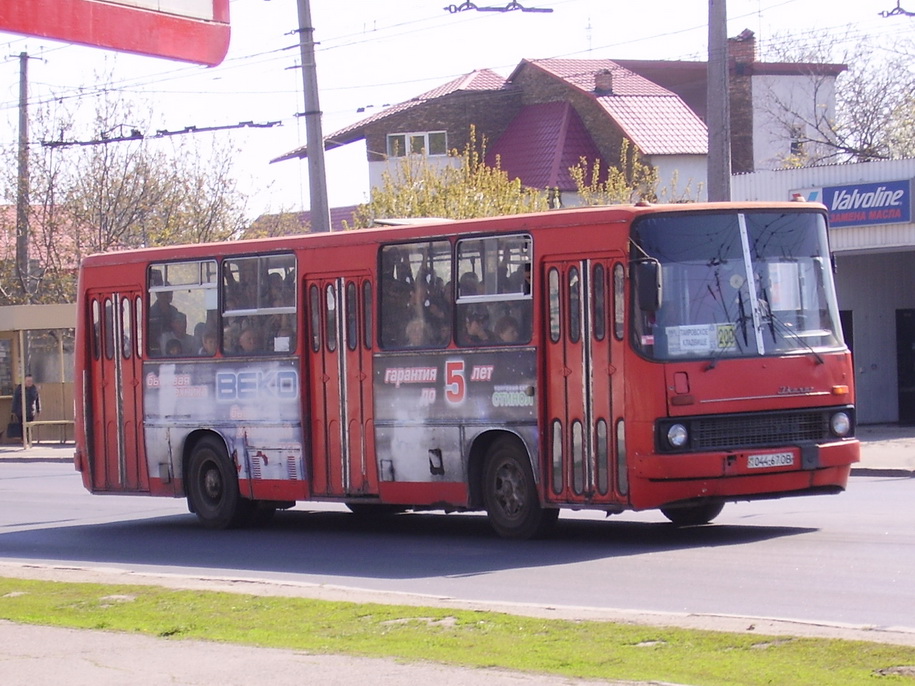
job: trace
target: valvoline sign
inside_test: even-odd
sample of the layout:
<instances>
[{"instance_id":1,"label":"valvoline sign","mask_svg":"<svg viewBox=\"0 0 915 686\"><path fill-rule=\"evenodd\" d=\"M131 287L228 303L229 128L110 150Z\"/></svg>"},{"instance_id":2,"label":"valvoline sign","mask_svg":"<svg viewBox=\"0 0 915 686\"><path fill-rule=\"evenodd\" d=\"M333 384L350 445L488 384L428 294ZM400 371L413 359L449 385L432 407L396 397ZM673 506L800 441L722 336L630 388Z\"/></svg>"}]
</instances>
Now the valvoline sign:
<instances>
[{"instance_id":1,"label":"valvoline sign","mask_svg":"<svg viewBox=\"0 0 915 686\"><path fill-rule=\"evenodd\" d=\"M894 181L822 188L822 203L828 208L831 228L896 223L906 223L912 221L912 193L910 180Z\"/></svg>"}]
</instances>

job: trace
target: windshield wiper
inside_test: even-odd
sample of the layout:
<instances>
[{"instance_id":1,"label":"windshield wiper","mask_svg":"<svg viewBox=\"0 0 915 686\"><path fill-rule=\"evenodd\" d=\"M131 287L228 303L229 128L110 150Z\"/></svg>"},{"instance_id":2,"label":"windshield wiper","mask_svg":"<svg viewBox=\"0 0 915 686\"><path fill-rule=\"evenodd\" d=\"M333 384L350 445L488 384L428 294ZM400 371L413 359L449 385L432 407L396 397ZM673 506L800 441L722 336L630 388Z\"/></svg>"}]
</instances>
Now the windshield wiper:
<instances>
[{"instance_id":1,"label":"windshield wiper","mask_svg":"<svg viewBox=\"0 0 915 686\"><path fill-rule=\"evenodd\" d=\"M767 315L774 342L776 330L783 335L792 339L798 343L810 353L813 355L816 360L817 364L824 364L824 359L795 329L788 325L775 315L771 309L767 309Z\"/></svg>"}]
</instances>

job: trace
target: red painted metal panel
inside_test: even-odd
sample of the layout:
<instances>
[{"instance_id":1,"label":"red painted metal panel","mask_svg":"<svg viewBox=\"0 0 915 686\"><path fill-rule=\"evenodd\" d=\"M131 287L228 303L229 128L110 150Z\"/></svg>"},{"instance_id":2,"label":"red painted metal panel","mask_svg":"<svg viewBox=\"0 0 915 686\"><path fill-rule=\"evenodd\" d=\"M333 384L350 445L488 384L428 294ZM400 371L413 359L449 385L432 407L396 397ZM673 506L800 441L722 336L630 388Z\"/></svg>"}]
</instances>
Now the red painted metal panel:
<instances>
[{"instance_id":1,"label":"red painted metal panel","mask_svg":"<svg viewBox=\"0 0 915 686\"><path fill-rule=\"evenodd\" d=\"M230 32L229 19L229 0L212 0L213 6L212 21L96 0L5 0L0 6L0 30L55 39L127 52L149 55L215 66L223 60L228 49Z\"/></svg>"}]
</instances>

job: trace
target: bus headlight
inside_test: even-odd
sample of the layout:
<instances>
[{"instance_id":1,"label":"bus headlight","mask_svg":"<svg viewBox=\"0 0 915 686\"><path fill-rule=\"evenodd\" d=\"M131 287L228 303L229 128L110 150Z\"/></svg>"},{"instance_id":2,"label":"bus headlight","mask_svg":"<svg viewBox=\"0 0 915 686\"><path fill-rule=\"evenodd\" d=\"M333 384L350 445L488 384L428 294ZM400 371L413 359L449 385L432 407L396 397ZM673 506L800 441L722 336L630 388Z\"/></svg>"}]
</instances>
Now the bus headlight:
<instances>
[{"instance_id":1,"label":"bus headlight","mask_svg":"<svg viewBox=\"0 0 915 686\"><path fill-rule=\"evenodd\" d=\"M687 444L688 438L688 433L686 427L682 424L672 424L667 431L667 440L671 447L676 448L682 448Z\"/></svg>"},{"instance_id":2,"label":"bus headlight","mask_svg":"<svg viewBox=\"0 0 915 686\"><path fill-rule=\"evenodd\" d=\"M846 436L850 433L851 427L851 420L846 412L837 412L830 417L830 429L834 436L842 438Z\"/></svg>"}]
</instances>

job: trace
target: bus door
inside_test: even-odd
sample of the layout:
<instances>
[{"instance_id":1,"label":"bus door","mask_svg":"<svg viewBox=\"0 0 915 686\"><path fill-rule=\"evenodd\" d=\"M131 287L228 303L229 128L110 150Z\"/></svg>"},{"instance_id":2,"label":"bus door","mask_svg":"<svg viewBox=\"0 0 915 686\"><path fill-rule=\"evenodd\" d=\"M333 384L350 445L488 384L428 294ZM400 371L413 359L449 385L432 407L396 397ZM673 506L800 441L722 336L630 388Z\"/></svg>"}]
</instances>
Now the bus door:
<instances>
[{"instance_id":1,"label":"bus door","mask_svg":"<svg viewBox=\"0 0 915 686\"><path fill-rule=\"evenodd\" d=\"M100 491L149 491L149 482L143 451L142 358L142 295L141 291L123 290L118 292L93 292L89 294L89 318L93 325L89 378L85 384L91 403L89 450L93 488Z\"/></svg>"},{"instance_id":2,"label":"bus door","mask_svg":"<svg viewBox=\"0 0 915 686\"><path fill-rule=\"evenodd\" d=\"M313 494L335 496L378 494L378 483L374 455L374 438L372 408L372 328L373 300L371 275L365 272L306 279L308 331L309 335L309 413L311 420L311 481Z\"/></svg>"},{"instance_id":3,"label":"bus door","mask_svg":"<svg viewBox=\"0 0 915 686\"><path fill-rule=\"evenodd\" d=\"M619 502L618 485L614 483L614 412L620 414L622 394L622 321L614 322L614 313L622 300L621 295L614 308L614 283L622 289L622 257L617 262L610 256L604 258L546 262L543 282L547 303L545 340L546 362L546 463L544 491L547 500L555 502L588 503Z\"/></svg>"}]
</instances>

